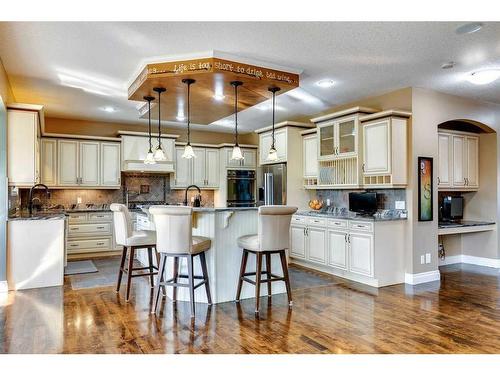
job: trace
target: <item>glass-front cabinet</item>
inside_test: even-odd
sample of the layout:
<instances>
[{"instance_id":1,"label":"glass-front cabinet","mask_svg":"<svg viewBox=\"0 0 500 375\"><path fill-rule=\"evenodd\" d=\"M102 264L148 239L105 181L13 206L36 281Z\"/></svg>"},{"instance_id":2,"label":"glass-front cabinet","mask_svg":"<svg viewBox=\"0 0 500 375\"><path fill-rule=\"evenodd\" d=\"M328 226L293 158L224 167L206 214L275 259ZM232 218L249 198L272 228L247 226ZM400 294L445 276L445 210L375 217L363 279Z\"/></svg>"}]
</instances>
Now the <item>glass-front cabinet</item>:
<instances>
[{"instance_id":1,"label":"glass-front cabinet","mask_svg":"<svg viewBox=\"0 0 500 375\"><path fill-rule=\"evenodd\" d=\"M319 159L333 159L340 157L354 156L357 154L358 124L358 119L356 115L327 122L318 125L319 145Z\"/></svg>"}]
</instances>

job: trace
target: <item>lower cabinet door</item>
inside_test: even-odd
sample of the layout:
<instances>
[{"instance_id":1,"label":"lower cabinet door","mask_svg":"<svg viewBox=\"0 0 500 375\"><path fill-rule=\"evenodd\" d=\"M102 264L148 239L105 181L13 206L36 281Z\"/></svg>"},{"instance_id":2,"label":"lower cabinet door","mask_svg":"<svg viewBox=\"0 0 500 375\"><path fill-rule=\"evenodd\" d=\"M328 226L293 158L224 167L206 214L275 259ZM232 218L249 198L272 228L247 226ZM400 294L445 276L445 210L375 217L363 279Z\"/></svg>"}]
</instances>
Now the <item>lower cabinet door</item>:
<instances>
[{"instance_id":1,"label":"lower cabinet door","mask_svg":"<svg viewBox=\"0 0 500 375\"><path fill-rule=\"evenodd\" d=\"M351 272L361 274L367 276L373 276L373 234L355 233L349 233L349 269Z\"/></svg>"},{"instance_id":2,"label":"lower cabinet door","mask_svg":"<svg viewBox=\"0 0 500 375\"><path fill-rule=\"evenodd\" d=\"M347 259L348 255L347 253L348 247L347 236L347 232L335 231L330 230L328 233L328 265L345 270L347 269Z\"/></svg>"},{"instance_id":3,"label":"lower cabinet door","mask_svg":"<svg viewBox=\"0 0 500 375\"><path fill-rule=\"evenodd\" d=\"M323 228L307 227L307 242L308 256L308 260L313 261L319 263L326 264L326 236L327 230Z\"/></svg>"},{"instance_id":4,"label":"lower cabinet door","mask_svg":"<svg viewBox=\"0 0 500 375\"><path fill-rule=\"evenodd\" d=\"M305 258L306 254L305 253L306 240L305 239L305 226L296 226L292 225L290 229L290 256L297 258Z\"/></svg>"}]
</instances>

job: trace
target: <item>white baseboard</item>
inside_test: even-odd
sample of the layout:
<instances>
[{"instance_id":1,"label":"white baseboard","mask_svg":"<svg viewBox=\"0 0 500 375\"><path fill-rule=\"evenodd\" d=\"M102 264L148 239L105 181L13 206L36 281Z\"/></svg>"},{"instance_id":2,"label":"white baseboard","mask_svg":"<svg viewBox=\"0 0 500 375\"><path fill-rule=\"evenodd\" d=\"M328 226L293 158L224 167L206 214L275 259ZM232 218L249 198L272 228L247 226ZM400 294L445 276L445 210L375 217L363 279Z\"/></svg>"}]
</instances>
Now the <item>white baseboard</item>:
<instances>
[{"instance_id":1,"label":"white baseboard","mask_svg":"<svg viewBox=\"0 0 500 375\"><path fill-rule=\"evenodd\" d=\"M413 274L405 273L405 282L406 284L415 285L440 280L440 274L439 270L433 270L435 271L430 271L421 273Z\"/></svg>"},{"instance_id":2,"label":"white baseboard","mask_svg":"<svg viewBox=\"0 0 500 375\"><path fill-rule=\"evenodd\" d=\"M7 281L0 281L0 293L7 293L8 291L8 285Z\"/></svg>"},{"instance_id":3,"label":"white baseboard","mask_svg":"<svg viewBox=\"0 0 500 375\"><path fill-rule=\"evenodd\" d=\"M500 268L500 259L490 258L479 257L467 255L461 254L463 255L459 255L447 257L443 260L439 260L439 265L445 265L461 263L476 265L495 268Z\"/></svg>"}]
</instances>

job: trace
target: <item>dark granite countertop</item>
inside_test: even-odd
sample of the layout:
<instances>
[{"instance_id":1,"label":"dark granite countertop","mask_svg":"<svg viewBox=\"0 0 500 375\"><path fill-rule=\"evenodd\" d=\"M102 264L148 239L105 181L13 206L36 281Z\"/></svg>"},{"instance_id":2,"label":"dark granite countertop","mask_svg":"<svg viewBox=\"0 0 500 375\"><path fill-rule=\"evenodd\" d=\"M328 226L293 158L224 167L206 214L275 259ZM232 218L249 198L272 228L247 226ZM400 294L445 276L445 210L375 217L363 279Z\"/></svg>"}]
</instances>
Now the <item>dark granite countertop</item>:
<instances>
[{"instance_id":1,"label":"dark granite countertop","mask_svg":"<svg viewBox=\"0 0 500 375\"><path fill-rule=\"evenodd\" d=\"M358 215L354 213L350 212L341 214L337 214L329 212L321 211L297 211L296 215L308 216L315 217L323 217L333 219L353 220L368 221L388 221L407 220L407 217L400 217L400 211L395 210L391 210L384 215L381 212L379 216L379 213L373 216L363 215Z\"/></svg>"},{"instance_id":2,"label":"dark granite countertop","mask_svg":"<svg viewBox=\"0 0 500 375\"><path fill-rule=\"evenodd\" d=\"M482 221L464 220L460 220L462 221L454 222L440 222L439 221L438 228L442 229L449 228L454 228L465 227L478 226L493 225L496 223L493 221Z\"/></svg>"}]
</instances>

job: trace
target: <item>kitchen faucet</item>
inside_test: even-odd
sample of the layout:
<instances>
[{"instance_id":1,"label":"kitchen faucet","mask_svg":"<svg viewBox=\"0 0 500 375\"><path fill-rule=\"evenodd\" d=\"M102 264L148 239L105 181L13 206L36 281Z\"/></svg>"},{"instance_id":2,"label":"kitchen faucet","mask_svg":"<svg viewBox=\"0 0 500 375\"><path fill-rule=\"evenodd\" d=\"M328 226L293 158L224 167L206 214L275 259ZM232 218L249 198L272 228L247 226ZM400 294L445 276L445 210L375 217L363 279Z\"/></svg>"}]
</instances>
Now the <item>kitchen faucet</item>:
<instances>
[{"instance_id":1,"label":"kitchen faucet","mask_svg":"<svg viewBox=\"0 0 500 375\"><path fill-rule=\"evenodd\" d=\"M32 215L33 207L33 200L39 198L33 197L33 191L38 187L43 187L45 190L47 199L50 199L50 192L47 186L44 184L39 183L32 186L29 192L28 203L29 216L30 215Z\"/></svg>"},{"instance_id":2,"label":"kitchen faucet","mask_svg":"<svg viewBox=\"0 0 500 375\"><path fill-rule=\"evenodd\" d=\"M198 193L201 197L201 189L196 185L189 185L185 190L185 195L183 204L186 206L188 205L187 194L188 194L188 190L193 187L194 189L195 187L198 191Z\"/></svg>"}]
</instances>

